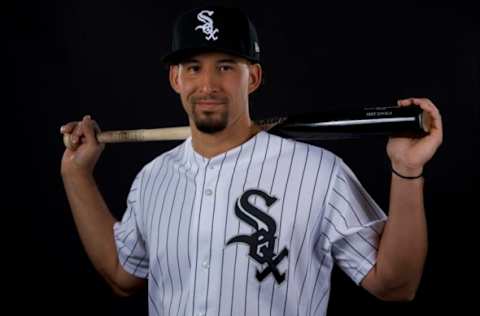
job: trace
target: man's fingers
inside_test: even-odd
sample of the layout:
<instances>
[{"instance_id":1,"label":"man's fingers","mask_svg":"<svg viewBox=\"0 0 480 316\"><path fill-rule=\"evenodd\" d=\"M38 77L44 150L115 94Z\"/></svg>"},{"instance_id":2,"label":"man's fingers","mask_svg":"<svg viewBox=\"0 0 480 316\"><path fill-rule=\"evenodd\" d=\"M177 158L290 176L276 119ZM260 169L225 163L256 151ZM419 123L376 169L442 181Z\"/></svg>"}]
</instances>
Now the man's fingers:
<instances>
[{"instance_id":1,"label":"man's fingers","mask_svg":"<svg viewBox=\"0 0 480 316\"><path fill-rule=\"evenodd\" d=\"M406 99L398 100L397 103L400 106L406 106L414 104L420 106L420 108L429 112L435 112L439 117L440 113L438 109L432 102L432 101L426 98L410 98Z\"/></svg>"},{"instance_id":2,"label":"man's fingers","mask_svg":"<svg viewBox=\"0 0 480 316\"><path fill-rule=\"evenodd\" d=\"M406 99L402 99L397 101L397 105L400 106L407 106L412 104L413 103L412 99L414 98L410 98Z\"/></svg>"},{"instance_id":3,"label":"man's fingers","mask_svg":"<svg viewBox=\"0 0 480 316\"><path fill-rule=\"evenodd\" d=\"M70 122L66 124L61 126L60 131L63 134L71 134L74 129L79 122Z\"/></svg>"},{"instance_id":4,"label":"man's fingers","mask_svg":"<svg viewBox=\"0 0 480 316\"><path fill-rule=\"evenodd\" d=\"M96 121L92 120L90 115L85 115L80 121L69 122L61 126L60 133L69 136L69 142L72 147L70 148L75 148L79 145L85 143L98 144L96 135L101 132L100 128Z\"/></svg>"},{"instance_id":5,"label":"man's fingers","mask_svg":"<svg viewBox=\"0 0 480 316\"><path fill-rule=\"evenodd\" d=\"M72 132L71 135L71 142L74 144L78 144L80 141L83 135L83 121L80 121L75 127Z\"/></svg>"},{"instance_id":6,"label":"man's fingers","mask_svg":"<svg viewBox=\"0 0 480 316\"><path fill-rule=\"evenodd\" d=\"M88 142L89 141L97 143L96 134L99 130L98 126L95 121L93 121L89 115L85 115L83 119L82 124L83 128L83 132Z\"/></svg>"},{"instance_id":7,"label":"man's fingers","mask_svg":"<svg viewBox=\"0 0 480 316\"><path fill-rule=\"evenodd\" d=\"M398 106L406 106L414 104L419 106L423 110L431 117L431 132L437 134L441 142L443 135L442 119L440 112L436 106L434 105L432 101L427 98L417 98L411 97L413 98L402 99L397 101Z\"/></svg>"},{"instance_id":8,"label":"man's fingers","mask_svg":"<svg viewBox=\"0 0 480 316\"><path fill-rule=\"evenodd\" d=\"M411 102L419 106L429 115L431 119L430 128L430 133L431 137L437 139L438 143L441 144L443 140L443 127L442 118L440 112L436 106L434 105L432 101L426 98L410 98Z\"/></svg>"},{"instance_id":9,"label":"man's fingers","mask_svg":"<svg viewBox=\"0 0 480 316\"><path fill-rule=\"evenodd\" d=\"M441 116L439 111L437 107L434 105L432 101L426 98L411 98L412 103L417 105L425 111L429 113L435 120L441 120Z\"/></svg>"}]
</instances>

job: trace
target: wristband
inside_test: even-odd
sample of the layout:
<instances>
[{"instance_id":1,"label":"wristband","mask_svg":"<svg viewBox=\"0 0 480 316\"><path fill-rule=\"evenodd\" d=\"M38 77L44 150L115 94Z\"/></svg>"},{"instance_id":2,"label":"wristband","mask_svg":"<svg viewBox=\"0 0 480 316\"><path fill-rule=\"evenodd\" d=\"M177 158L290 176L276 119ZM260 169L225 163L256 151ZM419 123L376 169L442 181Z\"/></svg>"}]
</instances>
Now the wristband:
<instances>
[{"instance_id":1,"label":"wristband","mask_svg":"<svg viewBox=\"0 0 480 316\"><path fill-rule=\"evenodd\" d=\"M400 174L392 168L391 169L393 173L401 178L405 179L409 179L409 180L413 179L417 179L423 177L423 170L422 173L420 175L416 176L404 176Z\"/></svg>"}]
</instances>

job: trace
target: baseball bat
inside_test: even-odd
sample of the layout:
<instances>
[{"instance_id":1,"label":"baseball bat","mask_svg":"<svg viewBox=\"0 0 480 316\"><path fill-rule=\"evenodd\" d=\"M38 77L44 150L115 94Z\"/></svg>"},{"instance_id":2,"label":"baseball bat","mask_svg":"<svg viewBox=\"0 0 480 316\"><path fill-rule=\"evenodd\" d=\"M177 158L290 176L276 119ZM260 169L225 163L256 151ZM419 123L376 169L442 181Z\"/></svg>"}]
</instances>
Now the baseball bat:
<instances>
[{"instance_id":1,"label":"baseball bat","mask_svg":"<svg viewBox=\"0 0 480 316\"><path fill-rule=\"evenodd\" d=\"M420 137L428 133L430 129L430 116L417 105L412 105L401 107L397 106L389 107L366 107L351 109L331 110L306 114L258 120L254 122L263 130L279 136L301 140L320 140L341 139L362 138L370 136L393 136ZM174 127L131 130L105 131L97 134L97 140L101 143L137 142L169 140L182 140L190 137L190 128L186 126ZM64 134L64 143L66 147L72 149L76 147L70 140L70 134Z\"/></svg>"}]
</instances>

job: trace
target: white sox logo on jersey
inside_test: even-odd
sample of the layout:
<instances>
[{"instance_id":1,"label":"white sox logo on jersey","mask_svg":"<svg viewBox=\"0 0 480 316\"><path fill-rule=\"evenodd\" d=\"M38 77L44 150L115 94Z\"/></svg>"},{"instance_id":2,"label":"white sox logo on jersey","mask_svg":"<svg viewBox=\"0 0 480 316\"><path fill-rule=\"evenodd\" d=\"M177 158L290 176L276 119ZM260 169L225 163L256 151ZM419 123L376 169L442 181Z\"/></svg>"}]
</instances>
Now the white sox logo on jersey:
<instances>
[{"instance_id":1,"label":"white sox logo on jersey","mask_svg":"<svg viewBox=\"0 0 480 316\"><path fill-rule=\"evenodd\" d=\"M254 195L264 199L265 203L269 207L276 202L277 198L273 197L262 191L253 189L244 192L241 197L237 199L235 207L235 214L242 220L251 226L257 231L250 235L241 235L231 238L226 245L237 242L247 243L250 247L249 256L262 265L267 265L263 271L257 270L256 277L261 283L271 272L279 285L285 280L285 273L280 273L276 266L288 255L288 249L284 247L278 255L274 254L274 249L276 237L275 236L277 226L273 218L266 213L257 208L248 201L249 197ZM257 221L252 218L255 218L266 226L266 229L260 228Z\"/></svg>"},{"instance_id":2,"label":"white sox logo on jersey","mask_svg":"<svg viewBox=\"0 0 480 316\"><path fill-rule=\"evenodd\" d=\"M219 38L214 35L220 30L216 28L214 30L213 21L210 17L214 14L214 11L204 10L197 15L197 19L205 24L201 25L199 25L194 29L196 30L201 29L206 36L206 40L210 40L213 39L214 41L218 39Z\"/></svg>"}]
</instances>

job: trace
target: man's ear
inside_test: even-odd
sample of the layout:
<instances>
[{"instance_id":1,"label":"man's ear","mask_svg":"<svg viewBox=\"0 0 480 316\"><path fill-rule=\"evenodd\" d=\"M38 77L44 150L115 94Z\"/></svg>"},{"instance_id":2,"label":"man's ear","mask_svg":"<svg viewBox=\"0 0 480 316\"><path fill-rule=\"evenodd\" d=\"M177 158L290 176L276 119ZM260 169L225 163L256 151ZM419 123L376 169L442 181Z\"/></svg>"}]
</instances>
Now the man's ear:
<instances>
[{"instance_id":1,"label":"man's ear","mask_svg":"<svg viewBox=\"0 0 480 316\"><path fill-rule=\"evenodd\" d=\"M179 66L177 65L170 65L169 70L169 78L170 84L173 89L175 92L179 93L179 85L178 80L179 70Z\"/></svg>"},{"instance_id":2,"label":"man's ear","mask_svg":"<svg viewBox=\"0 0 480 316\"><path fill-rule=\"evenodd\" d=\"M251 93L258 89L258 88L262 82L262 78L263 74L262 69L260 64L257 63L249 65L249 81L248 92Z\"/></svg>"}]
</instances>

